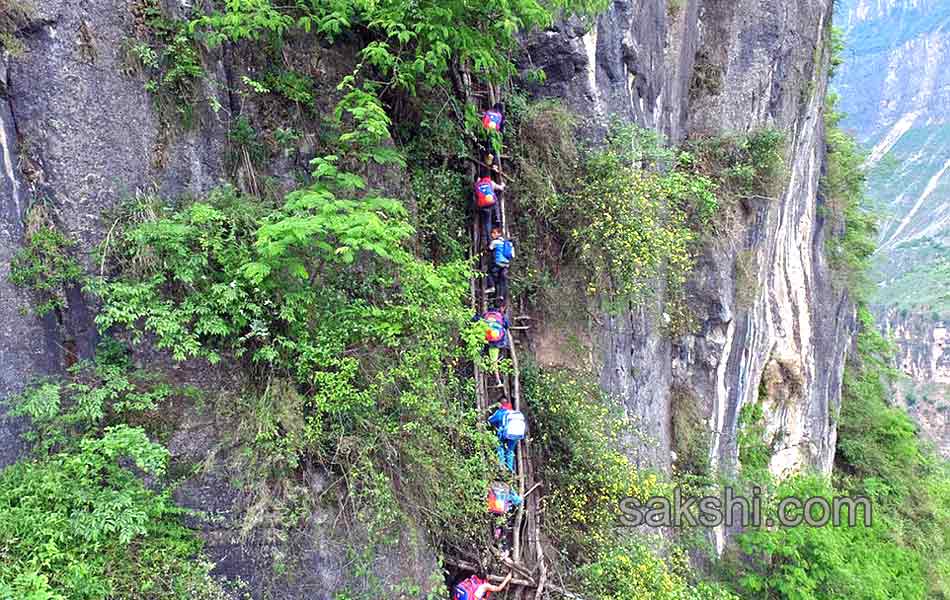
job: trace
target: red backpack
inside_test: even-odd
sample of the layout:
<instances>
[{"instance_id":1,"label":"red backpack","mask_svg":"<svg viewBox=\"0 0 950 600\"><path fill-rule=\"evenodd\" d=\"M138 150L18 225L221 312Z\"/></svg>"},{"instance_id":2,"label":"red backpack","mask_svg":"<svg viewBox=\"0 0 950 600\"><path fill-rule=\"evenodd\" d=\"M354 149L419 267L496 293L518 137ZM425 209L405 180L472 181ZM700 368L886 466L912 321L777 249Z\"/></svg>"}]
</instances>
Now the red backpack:
<instances>
[{"instance_id":1,"label":"red backpack","mask_svg":"<svg viewBox=\"0 0 950 600\"><path fill-rule=\"evenodd\" d=\"M502 314L496 311L489 311L484 314L483 318L487 325L485 334L487 342L491 343L500 342L505 336L504 318Z\"/></svg>"},{"instance_id":2,"label":"red backpack","mask_svg":"<svg viewBox=\"0 0 950 600\"><path fill-rule=\"evenodd\" d=\"M490 486L487 501L488 511L493 514L498 515L503 515L507 514L511 507L509 498L510 496L510 487L502 483L496 482Z\"/></svg>"},{"instance_id":3,"label":"red backpack","mask_svg":"<svg viewBox=\"0 0 950 600\"><path fill-rule=\"evenodd\" d=\"M476 600L476 591L485 581L481 580L477 575L473 575L457 584L454 589L453 600ZM490 596L490 592L487 592L482 600L486 600Z\"/></svg>"},{"instance_id":4,"label":"red backpack","mask_svg":"<svg viewBox=\"0 0 950 600\"><path fill-rule=\"evenodd\" d=\"M486 176L481 178L476 181L474 190L475 190L476 205L480 208L487 208L493 206L497 200L494 191L494 186L490 177Z\"/></svg>"}]
</instances>

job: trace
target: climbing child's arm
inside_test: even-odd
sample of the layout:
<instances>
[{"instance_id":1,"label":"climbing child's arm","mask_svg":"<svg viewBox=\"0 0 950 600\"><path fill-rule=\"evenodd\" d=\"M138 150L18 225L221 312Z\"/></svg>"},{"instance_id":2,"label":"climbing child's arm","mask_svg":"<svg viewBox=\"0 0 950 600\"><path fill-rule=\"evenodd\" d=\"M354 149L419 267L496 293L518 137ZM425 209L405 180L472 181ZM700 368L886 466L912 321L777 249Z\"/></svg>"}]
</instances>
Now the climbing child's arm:
<instances>
[{"instance_id":1,"label":"climbing child's arm","mask_svg":"<svg viewBox=\"0 0 950 600\"><path fill-rule=\"evenodd\" d=\"M509 572L505 579L503 580L501 584L495 585L488 584L487 590L493 593L502 591L505 589L512 578L513 574L512 572Z\"/></svg>"}]
</instances>

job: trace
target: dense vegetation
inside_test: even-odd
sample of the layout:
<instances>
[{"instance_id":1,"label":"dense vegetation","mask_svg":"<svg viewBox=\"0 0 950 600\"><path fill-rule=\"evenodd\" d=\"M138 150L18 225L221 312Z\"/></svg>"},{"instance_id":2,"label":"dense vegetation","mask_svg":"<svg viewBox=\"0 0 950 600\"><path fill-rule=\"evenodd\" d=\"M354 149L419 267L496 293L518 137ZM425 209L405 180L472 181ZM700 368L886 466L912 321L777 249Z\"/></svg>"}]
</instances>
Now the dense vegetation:
<instances>
[{"instance_id":1,"label":"dense vegetation","mask_svg":"<svg viewBox=\"0 0 950 600\"><path fill-rule=\"evenodd\" d=\"M466 155L478 121L458 93L460 69L482 82L505 83L514 75L518 32L549 25L563 12L590 15L606 5L602 0L555 1L298 2L289 7L264 0L229 0L184 19L171 18L154 0L137 3L138 32L129 44L128 69L146 79L167 126L194 127L197 105L224 110L214 98L202 98L203 51L223 44L260 51L270 62L259 77L242 76L236 94L278 104L302 120L316 117L317 82L274 57L291 41L354 45L359 62L334 85L333 110L324 118L316 157L291 190L275 190L253 176L275 148L289 151L302 134L291 125L235 115L228 140L237 183L197 198L136 197L114 211L92 275L84 273L54 215L40 214L13 266L12 279L33 292L39 314L67 309L66 290L82 284L98 303L97 324L106 339L93 362L75 364L65 378L36 381L15 401L14 414L31 418L34 456L0 473L0 560L0 596L36 598L217 598L223 593L202 558L200 542L172 501L166 439L179 413L199 395L134 366L127 347L158 349L176 363L214 363L235 374L235 389L202 405L228 420L231 469L246 512L241 533L282 541L325 502L340 514L337 525L353 538L348 563L363 583L343 597L373 597L393 592L372 576L373 561L383 546L425 545L441 556L489 557L483 491L495 476L494 438L475 408L472 365L482 362L480 331L471 321ZM836 484L811 476L769 482L761 407L745 407L739 444L743 478L768 483L773 495L853 492L871 495L883 512L871 528L750 530L738 537L744 556L718 565L729 576L717 585L697 581L682 544L633 535L618 525L620 499L670 494L670 482L633 464L623 450L639 434L587 373L525 368L524 381L543 493L543 532L556 550L549 558L560 579L592 600L715 598L812 598L947 595L946 569L947 541L947 476L919 445L907 417L887 407L884 349L865 323L857 358L849 367L840 422L841 446ZM774 201L784 162L784 136L773 130L697 140L675 150L647 130L616 123L597 146L578 145L573 114L555 102L533 102L513 91L506 140L514 156L512 195L521 266L515 293L541 311L563 314L615 311L666 297L677 329L690 321L681 296L700 241L734 232L744 203ZM829 110L829 164L822 190L839 233L829 243L829 257L857 294L874 224L861 210L859 156ZM703 447L690 452L697 490L713 488ZM319 496L300 482L313 471L334 475ZM415 590L421 581L385 582Z\"/></svg>"},{"instance_id":2,"label":"dense vegetation","mask_svg":"<svg viewBox=\"0 0 950 600\"><path fill-rule=\"evenodd\" d=\"M194 531L181 524L186 511L176 506L162 484L167 481L169 450L152 440L144 429L126 423L148 421L152 437L161 437L156 429L159 408L166 409L173 390L147 373L133 369L123 346L111 341L103 343L95 364L75 364L67 380L41 380L26 390L14 405L13 414L31 417L35 429L27 435L34 447L34 455L0 472L0 557L5 568L0 571L0 597L38 600L119 597L224 599L224 592L208 573L213 565L194 558L203 546Z\"/></svg>"},{"instance_id":3,"label":"dense vegetation","mask_svg":"<svg viewBox=\"0 0 950 600\"><path fill-rule=\"evenodd\" d=\"M765 514L775 517L776 499L792 496L800 498L867 497L872 504L871 526L866 526L859 515L857 526L752 528L738 537L739 546L746 556L729 559L722 565L737 593L749 598L945 598L950 590L950 571L945 557L950 549L950 477L946 464L918 439L916 428L904 410L890 406L892 372L890 347L877 332L867 309L860 309L862 329L857 341L857 354L849 361L845 375L841 412L838 419L838 445L833 479L805 473L777 483L755 468L750 472L754 482L767 487L770 503ZM747 438L746 443L755 453L756 442Z\"/></svg>"}]
</instances>

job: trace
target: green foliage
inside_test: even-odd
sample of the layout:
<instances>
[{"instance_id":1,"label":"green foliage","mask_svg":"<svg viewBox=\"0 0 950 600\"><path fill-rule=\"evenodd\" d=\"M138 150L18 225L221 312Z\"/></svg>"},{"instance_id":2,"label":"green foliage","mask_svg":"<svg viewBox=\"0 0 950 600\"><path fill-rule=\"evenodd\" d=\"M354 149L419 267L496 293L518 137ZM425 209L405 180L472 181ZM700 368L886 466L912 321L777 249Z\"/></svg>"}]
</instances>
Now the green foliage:
<instances>
[{"instance_id":1,"label":"green foliage","mask_svg":"<svg viewBox=\"0 0 950 600\"><path fill-rule=\"evenodd\" d=\"M27 234L24 247L17 251L11 261L9 280L15 285L29 289L34 294L36 303L34 310L38 316L42 316L52 311L58 311L66 308L66 288L83 283L84 274L81 266L71 253L75 243L46 220L32 226ZM35 208L30 214L37 214Z\"/></svg>"},{"instance_id":2,"label":"green foliage","mask_svg":"<svg viewBox=\"0 0 950 600\"><path fill-rule=\"evenodd\" d=\"M543 459L539 467L540 477L549 493L543 500L545 533L574 565L594 559L602 549L611 547L619 538L618 521L620 499L633 496L644 500L659 491L659 482L655 474L640 473L618 447L617 440L630 432L632 424L617 414L616 404L608 399L594 380L587 375L565 371L540 371L526 369L523 375L525 395L531 407L535 434L533 440Z\"/></svg>"},{"instance_id":3,"label":"green foliage","mask_svg":"<svg viewBox=\"0 0 950 600\"><path fill-rule=\"evenodd\" d=\"M542 224L554 224L568 200L561 192L565 187L566 182L580 176L581 154L574 131L576 124L575 116L566 108L556 101L551 100L529 103L520 95L508 99L506 131L512 142L513 161L518 174L512 190L522 209L528 211Z\"/></svg>"},{"instance_id":4,"label":"green foliage","mask_svg":"<svg viewBox=\"0 0 950 600\"><path fill-rule=\"evenodd\" d=\"M240 165L251 168L264 162L268 155L266 147L260 140L257 132L246 117L241 116L234 120L228 133L228 138L230 145L227 161L236 167Z\"/></svg>"},{"instance_id":5,"label":"green foliage","mask_svg":"<svg viewBox=\"0 0 950 600\"><path fill-rule=\"evenodd\" d=\"M342 94L335 116L350 125L339 141L363 160L386 161L397 160L392 153L379 154L390 135L390 119L383 108L379 95L382 89L395 89L414 95L423 90L450 89L450 72L459 65L470 65L475 76L493 82L503 81L517 72L512 58L518 43L518 33L549 26L559 16L572 13L592 14L607 7L605 0L557 0L549 4L535 0L499 0L475 4L459 0L414 2L403 0L388 0L381 2L352 2L348 0L334 0L327 2L301 1L288 8L275 6L270 0L227 0L222 9L196 18L191 25L191 31L200 31L209 45L217 45L224 41L257 40L267 37L278 40L290 30L302 30L330 42L358 30L367 41L358 54L360 62L355 72L342 80L338 87Z\"/></svg>"},{"instance_id":6,"label":"green foliage","mask_svg":"<svg viewBox=\"0 0 950 600\"><path fill-rule=\"evenodd\" d=\"M735 211L735 202L775 191L784 169L783 136L771 129L746 135L693 141L681 153L664 145L656 132L617 123L610 129L602 147L578 151L572 116L556 103L525 104L516 96L510 107L509 130L515 134L513 145L518 175L514 193L520 209L531 217L529 222L519 224L519 238L528 243L530 251L521 255L540 257L541 267L528 266L528 290L546 285L544 262L558 264L567 259L577 259L587 273L586 292L603 300L608 311L622 309L632 302L640 302L665 288L669 297L676 299L693 265L693 255L700 233L711 229L724 230L722 207ZM674 301L667 310L676 317L675 329L688 325L688 316Z\"/></svg>"},{"instance_id":7,"label":"green foliage","mask_svg":"<svg viewBox=\"0 0 950 600\"><path fill-rule=\"evenodd\" d=\"M690 571L688 561L684 555L676 553L668 560L662 559L641 543L628 542L624 544L603 550L597 560L580 568L585 597L600 600L732 600L739 598L720 587L704 583L692 586L687 575Z\"/></svg>"},{"instance_id":8,"label":"green foliage","mask_svg":"<svg viewBox=\"0 0 950 600\"><path fill-rule=\"evenodd\" d=\"M672 436L672 449L677 454L673 465L674 475L679 479L697 477L703 482L710 474L709 443L710 431L701 413L701 401L688 389L676 387L671 392Z\"/></svg>"},{"instance_id":9,"label":"green foliage","mask_svg":"<svg viewBox=\"0 0 950 600\"><path fill-rule=\"evenodd\" d=\"M860 328L856 345L857 353L846 370L843 382L842 404L838 427L839 435L836 457L839 470L849 473L860 480L873 476L879 485L878 491L886 495L893 493L900 499L912 491L905 485L913 482L907 476L915 471L915 466L921 459L916 433L916 428L903 410L889 406L890 389L899 374L888 364L894 353L894 348L876 331L873 318L868 310L863 307L859 309Z\"/></svg>"},{"instance_id":10,"label":"green foliage","mask_svg":"<svg viewBox=\"0 0 950 600\"><path fill-rule=\"evenodd\" d=\"M831 79L836 75L837 71L844 62L842 56L845 49L845 41L844 43L845 34L843 30L833 25L830 30L830 36L831 56L828 69L828 78Z\"/></svg>"},{"instance_id":11,"label":"green foliage","mask_svg":"<svg viewBox=\"0 0 950 600\"><path fill-rule=\"evenodd\" d=\"M870 292L868 273L871 257L875 249L878 230L877 215L866 209L864 164L865 156L852 136L844 132L839 125L844 115L835 109L837 98L831 95L826 101L825 118L826 157L825 172L820 183L820 188L826 204L832 229L826 244L826 252L838 283L844 286L858 299L866 298Z\"/></svg>"},{"instance_id":12,"label":"green foliage","mask_svg":"<svg viewBox=\"0 0 950 600\"><path fill-rule=\"evenodd\" d=\"M269 73L264 81L267 86L272 92L280 95L292 102L302 105L308 109L313 109L315 100L313 88L314 83L311 77L291 70L282 70L275 72Z\"/></svg>"},{"instance_id":13,"label":"green foliage","mask_svg":"<svg viewBox=\"0 0 950 600\"><path fill-rule=\"evenodd\" d=\"M692 158L691 165L699 173L715 179L719 185L720 199L731 201L756 198L771 199L781 191L780 187L783 182L785 169L785 138L782 132L766 128L743 135L729 135L698 139L687 144L686 148Z\"/></svg>"},{"instance_id":14,"label":"green foliage","mask_svg":"<svg viewBox=\"0 0 950 600\"><path fill-rule=\"evenodd\" d=\"M413 171L411 181L413 195L416 201L416 226L418 255L437 262L443 262L463 260L467 257L471 213L467 208L469 193L462 176L447 169L418 169Z\"/></svg>"},{"instance_id":15,"label":"green foliage","mask_svg":"<svg viewBox=\"0 0 950 600\"><path fill-rule=\"evenodd\" d=\"M15 57L20 56L26 49L23 43L17 36L18 31L24 27L35 14L36 8L30 0L0 0L0 48Z\"/></svg>"},{"instance_id":16,"label":"green foliage","mask_svg":"<svg viewBox=\"0 0 950 600\"><path fill-rule=\"evenodd\" d=\"M157 382L154 375L133 368L122 347L111 340L100 344L95 360L90 363L80 362L70 368L70 378L65 381L48 379L32 383L23 393L12 399L10 415L30 417L33 426L25 435L26 439L34 443L38 452L44 454L70 444L91 431L101 431L108 424L121 423L132 415L154 410L173 393L168 385Z\"/></svg>"},{"instance_id":17,"label":"green foliage","mask_svg":"<svg viewBox=\"0 0 950 600\"><path fill-rule=\"evenodd\" d=\"M876 331L869 311L859 308L861 327L857 342L857 355L849 359L844 378L835 467L835 486L826 478L807 474L795 476L778 484L767 499L764 517L776 517L777 499L794 496L804 500L812 496L828 499L841 495L869 497L873 507L872 524L868 527L863 524L863 509L859 509L856 527L752 527L737 538L744 557L730 557L725 564L725 577L743 597L804 599L859 598L903 598L946 597L950 586L947 556L950 545L950 482L947 465L922 446L912 422L903 411L888 405L894 372L889 366L893 348ZM740 457L744 446L740 439Z\"/></svg>"},{"instance_id":18,"label":"green foliage","mask_svg":"<svg viewBox=\"0 0 950 600\"><path fill-rule=\"evenodd\" d=\"M654 473L639 471L624 453L622 444L636 433L635 425L622 416L616 400L607 397L593 378L585 374L566 371L541 371L529 366L523 372L525 395L531 407L533 449L537 454L534 463L539 479L544 481L542 532L558 554L546 554L578 585L584 596L597 600L616 600L623 598L732 599L732 595L717 587L704 584L692 585L688 576L688 561L684 553L675 547L662 554L619 525L621 499L632 497L642 500L667 494L671 489Z\"/></svg>"},{"instance_id":19,"label":"green foliage","mask_svg":"<svg viewBox=\"0 0 950 600\"><path fill-rule=\"evenodd\" d=\"M715 205L712 182L705 178L692 178L679 171L661 172L647 169L669 165L674 153L662 147L654 134L632 126L617 126L612 129L603 148L590 150L580 157L575 152L571 116L555 104L540 104L524 110L522 131L525 154L519 165L525 172L525 181L521 183L525 207L538 221L557 233L571 255L579 259L589 273L587 292L605 299L609 308L617 309L644 298L663 280L674 287L682 283L691 266L690 242L696 237L690 228L691 212Z\"/></svg>"},{"instance_id":20,"label":"green foliage","mask_svg":"<svg viewBox=\"0 0 950 600\"><path fill-rule=\"evenodd\" d=\"M463 306L470 271L464 263L450 262L437 267L415 257L407 247L413 232L401 203L366 190L363 178L336 168L334 156L314 161L314 185L289 194L281 208L269 208L224 188L207 199L157 214L153 219L117 226L113 248L114 277L94 285L104 304L97 320L102 328L124 326L139 340L147 333L177 359L200 357L215 363L225 357L260 375L246 402L239 437L248 450L244 471L249 480L281 481L294 472L303 461L320 463L343 474L352 507L380 543L390 540L407 517L422 523L439 541L464 547L484 539L479 520L494 441L474 415L472 382L461 375L460 364L472 359L480 346L469 325L470 313Z\"/></svg>"},{"instance_id":21,"label":"green foliage","mask_svg":"<svg viewBox=\"0 0 950 600\"><path fill-rule=\"evenodd\" d=\"M131 44L127 53L128 68L132 71L143 71L148 77L145 87L155 98L161 110L174 112L181 123L188 127L194 124L194 109L200 100L199 82L206 77L200 49L186 22L167 16L159 0L141 0L137 8L142 27L138 39Z\"/></svg>"},{"instance_id":22,"label":"green foliage","mask_svg":"<svg viewBox=\"0 0 950 600\"><path fill-rule=\"evenodd\" d=\"M606 149L592 152L585 166L585 175L569 202L570 238L582 262L592 271L589 293L606 292L609 308L622 308L631 300L639 300L656 292L655 285L665 285L675 291L680 289L692 267L691 245L697 236L691 226L691 217L696 216L698 221L706 221L717 205L713 191L716 185L710 179L674 170L664 174L639 168L641 164L654 162L658 157L651 154L649 142L645 151L641 131L630 128L619 130L609 137Z\"/></svg>"},{"instance_id":23,"label":"green foliage","mask_svg":"<svg viewBox=\"0 0 950 600\"><path fill-rule=\"evenodd\" d=\"M839 437L835 464L841 487L873 498L878 509L875 518L886 517L895 538L901 546L914 552L925 574L929 595L937 597L950 593L950 571L946 560L931 562L928 557L946 557L950 546L950 474L946 463L922 444L915 425L904 411L890 404L896 371L890 366L894 347L881 337L868 310L863 307L858 310L861 327L857 341L857 354L847 364L843 385L841 410L838 426Z\"/></svg>"},{"instance_id":24,"label":"green foliage","mask_svg":"<svg viewBox=\"0 0 950 600\"><path fill-rule=\"evenodd\" d=\"M256 41L268 36L278 41L285 32L295 24L292 15L283 13L268 0L224 0L223 11L200 17L191 23L191 30L202 27L206 43L214 48L226 41L236 42L246 39Z\"/></svg>"},{"instance_id":25,"label":"green foliage","mask_svg":"<svg viewBox=\"0 0 950 600\"><path fill-rule=\"evenodd\" d=\"M171 504L167 495L150 490L131 466L155 478L163 475L169 454L163 448L150 442L142 430L120 426L104 430L102 437L86 437L71 449L40 460L23 460L0 472L0 564L0 597L57 600L121 598L136 599L217 599L226 597L209 576L210 564L194 560L202 545L195 535L179 523L183 512Z\"/></svg>"},{"instance_id":26,"label":"green foliage","mask_svg":"<svg viewBox=\"0 0 950 600\"><path fill-rule=\"evenodd\" d=\"M757 402L744 405L741 409L738 422L738 438L739 460L742 470L743 476L751 480L764 481L768 479L768 468L772 453L770 448L765 439L766 432L764 412L761 404Z\"/></svg>"},{"instance_id":27,"label":"green foliage","mask_svg":"<svg viewBox=\"0 0 950 600\"><path fill-rule=\"evenodd\" d=\"M735 561L728 579L734 581L737 592L748 598L829 599L836 598L924 598L920 557L895 542L889 529L894 525L880 514L874 514L871 527L864 526L863 511L859 509L856 527L813 527L805 525L796 527L754 528L738 536L739 545L749 558ZM834 491L828 481L820 477L803 475L789 479L779 485L774 498L794 496L803 499L818 497L831 501ZM773 500L764 510L767 517L776 517L776 504Z\"/></svg>"}]
</instances>

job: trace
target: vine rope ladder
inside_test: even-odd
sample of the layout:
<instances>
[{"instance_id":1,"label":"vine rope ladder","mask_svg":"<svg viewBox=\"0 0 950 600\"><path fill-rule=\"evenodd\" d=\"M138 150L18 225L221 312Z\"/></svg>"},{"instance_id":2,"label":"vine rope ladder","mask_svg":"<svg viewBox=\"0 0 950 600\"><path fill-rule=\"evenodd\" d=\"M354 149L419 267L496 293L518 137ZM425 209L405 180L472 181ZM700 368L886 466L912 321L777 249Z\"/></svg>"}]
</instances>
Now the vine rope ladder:
<instances>
[{"instance_id":1,"label":"vine rope ladder","mask_svg":"<svg viewBox=\"0 0 950 600\"><path fill-rule=\"evenodd\" d=\"M537 515L540 505L539 494L531 494L542 485L534 481L534 470L531 458L530 441L526 436L516 447L516 475L518 491L523 500L518 506L512 529L512 547L511 560L507 563L518 575L512 584L535 589L535 600L541 600L546 583L547 572L540 532L540 520ZM502 386L506 390L515 410L522 411L520 373L520 364L512 329L527 330L527 326L520 325L505 330L512 364L512 373L505 375ZM460 69L461 75L460 79L466 102L479 106L479 100L487 100L490 107L500 99L500 91L490 84L485 92L474 92L472 74L466 69ZM472 220L470 257L473 264L477 262L483 271L488 266L481 249L480 218L477 214ZM483 278L473 276L470 281L470 293L473 306L477 312L483 313L489 308ZM488 380L477 363L475 369L477 405L480 411L486 411L491 405ZM500 219L503 233L506 238L510 237L506 200L510 190L498 196ZM487 167L480 154L470 168L470 180L474 181L478 166ZM501 151L497 159L497 176L505 179ZM567 593L552 586L548 586L552 590ZM531 568L526 568L525 563L535 565ZM509 301L506 308L510 309L513 303Z\"/></svg>"}]
</instances>

